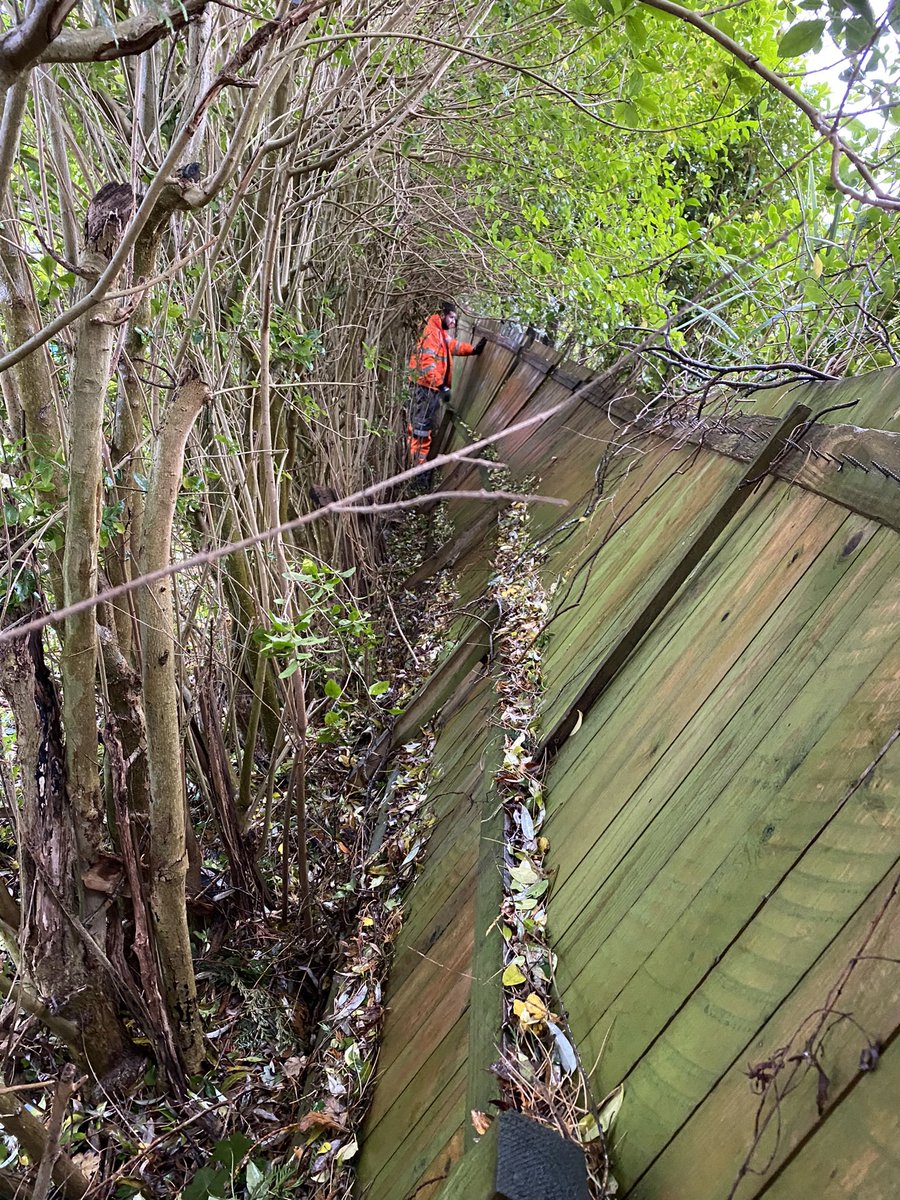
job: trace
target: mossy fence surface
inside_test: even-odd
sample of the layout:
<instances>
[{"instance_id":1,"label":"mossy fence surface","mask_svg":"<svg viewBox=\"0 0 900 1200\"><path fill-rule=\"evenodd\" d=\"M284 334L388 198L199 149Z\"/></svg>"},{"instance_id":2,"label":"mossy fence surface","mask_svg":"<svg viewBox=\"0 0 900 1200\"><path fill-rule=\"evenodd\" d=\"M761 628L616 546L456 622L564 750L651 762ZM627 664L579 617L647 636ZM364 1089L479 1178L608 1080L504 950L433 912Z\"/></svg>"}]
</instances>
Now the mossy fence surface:
<instances>
[{"instance_id":1,"label":"mossy fence surface","mask_svg":"<svg viewBox=\"0 0 900 1200\"><path fill-rule=\"evenodd\" d=\"M534 507L531 526L546 548L545 579L557 587L544 662L542 733L546 750L549 862L556 872L549 912L563 1002L598 1097L622 1081L626 1091L611 1150L621 1196L642 1200L722 1200L733 1197L895 1200L900 1176L896 1097L900 1094L900 898L896 894L900 848L900 371L765 392L744 403L652 430L628 403L591 384L586 370L482 320L489 350L459 369L454 399L459 419L483 436L550 409L580 388L569 408L498 443L498 454L516 477L569 508ZM463 499L448 504L456 535L417 575L450 565L458 575L461 613L446 655L395 732L403 740L440 713L433 801L437 818L423 873L412 890L389 989L384 1045L360 1162L360 1194L372 1200L428 1200L452 1189L452 1168L474 1142L469 1110L487 1107L500 1020L495 921L500 886L492 779L499 751L490 651L495 610L482 598L492 567L496 510ZM485 485L484 468L457 467L446 482L461 489Z\"/></svg>"}]
</instances>

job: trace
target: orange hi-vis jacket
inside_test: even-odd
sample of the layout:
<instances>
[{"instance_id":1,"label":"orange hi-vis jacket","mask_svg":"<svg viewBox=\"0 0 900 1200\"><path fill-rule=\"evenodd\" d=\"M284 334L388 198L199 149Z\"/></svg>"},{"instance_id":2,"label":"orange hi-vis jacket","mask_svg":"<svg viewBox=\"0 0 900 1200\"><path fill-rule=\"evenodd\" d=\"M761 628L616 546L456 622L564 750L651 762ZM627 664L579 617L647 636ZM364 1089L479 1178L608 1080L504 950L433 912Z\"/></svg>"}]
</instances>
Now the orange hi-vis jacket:
<instances>
[{"instance_id":1,"label":"orange hi-vis jacket","mask_svg":"<svg viewBox=\"0 0 900 1200\"><path fill-rule=\"evenodd\" d=\"M409 368L412 380L419 386L435 390L451 384L452 368L452 355L466 356L472 354L474 346L451 337L442 327L440 314L434 314L429 317L424 330L409 360Z\"/></svg>"}]
</instances>

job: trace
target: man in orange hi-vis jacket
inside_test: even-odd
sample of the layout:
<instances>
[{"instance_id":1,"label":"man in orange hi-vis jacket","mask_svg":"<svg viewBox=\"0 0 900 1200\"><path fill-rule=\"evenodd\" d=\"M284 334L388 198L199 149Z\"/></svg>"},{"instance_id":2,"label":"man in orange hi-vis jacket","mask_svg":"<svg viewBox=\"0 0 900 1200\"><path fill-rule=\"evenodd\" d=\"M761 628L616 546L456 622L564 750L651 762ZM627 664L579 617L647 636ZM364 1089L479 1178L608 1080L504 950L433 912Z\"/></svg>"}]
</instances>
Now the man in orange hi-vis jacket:
<instances>
[{"instance_id":1,"label":"man in orange hi-vis jacket","mask_svg":"<svg viewBox=\"0 0 900 1200\"><path fill-rule=\"evenodd\" d=\"M428 458L439 405L449 401L452 376L452 356L481 355L486 343L484 336L475 345L457 340L454 336L457 322L457 309L454 303L447 301L442 304L441 311L430 316L409 361L409 368L413 384L413 391L408 428L408 448L413 466L423 464Z\"/></svg>"}]
</instances>

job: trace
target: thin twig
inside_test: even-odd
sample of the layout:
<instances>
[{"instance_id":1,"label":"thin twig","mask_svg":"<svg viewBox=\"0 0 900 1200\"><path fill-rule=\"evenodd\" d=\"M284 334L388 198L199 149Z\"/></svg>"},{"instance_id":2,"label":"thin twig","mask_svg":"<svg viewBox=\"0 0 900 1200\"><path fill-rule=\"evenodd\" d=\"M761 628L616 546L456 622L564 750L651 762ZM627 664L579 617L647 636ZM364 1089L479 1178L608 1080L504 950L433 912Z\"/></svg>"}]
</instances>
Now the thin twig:
<instances>
[{"instance_id":1,"label":"thin twig","mask_svg":"<svg viewBox=\"0 0 900 1200\"><path fill-rule=\"evenodd\" d=\"M53 1099L47 1129L47 1139L32 1192L32 1200L46 1200L52 1178L52 1171L60 1151L60 1139L63 1123L68 1105L78 1086L75 1068L72 1063L67 1063L61 1071Z\"/></svg>"}]
</instances>

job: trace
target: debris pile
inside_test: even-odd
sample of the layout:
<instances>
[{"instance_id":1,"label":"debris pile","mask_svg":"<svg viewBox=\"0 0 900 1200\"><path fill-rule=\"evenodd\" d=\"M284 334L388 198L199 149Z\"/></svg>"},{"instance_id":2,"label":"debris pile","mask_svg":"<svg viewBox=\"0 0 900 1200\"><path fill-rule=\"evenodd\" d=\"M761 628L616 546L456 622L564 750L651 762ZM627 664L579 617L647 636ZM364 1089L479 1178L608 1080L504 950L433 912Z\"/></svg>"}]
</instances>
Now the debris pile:
<instances>
[{"instance_id":1,"label":"debris pile","mask_svg":"<svg viewBox=\"0 0 900 1200\"><path fill-rule=\"evenodd\" d=\"M526 504L512 505L501 517L493 592L501 614L496 637L499 711L505 735L503 759L494 781L504 812L505 893L498 922L504 942L504 1040L500 1058L493 1068L501 1087L501 1106L514 1108L584 1146L593 1196L601 1200L616 1194L616 1182L610 1173L605 1138L622 1102L621 1086L598 1106L591 1100L590 1075L579 1058L555 985L556 959L547 938L547 908L552 876L547 860L550 843L542 833L546 812L535 731L541 687L541 641L550 599L539 574L540 556L529 539ZM483 1133L489 1121L485 1114L472 1113L476 1128Z\"/></svg>"}]
</instances>

